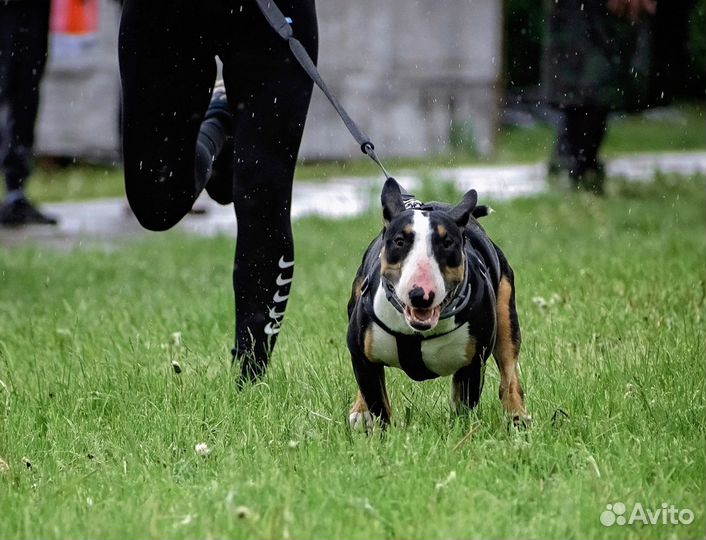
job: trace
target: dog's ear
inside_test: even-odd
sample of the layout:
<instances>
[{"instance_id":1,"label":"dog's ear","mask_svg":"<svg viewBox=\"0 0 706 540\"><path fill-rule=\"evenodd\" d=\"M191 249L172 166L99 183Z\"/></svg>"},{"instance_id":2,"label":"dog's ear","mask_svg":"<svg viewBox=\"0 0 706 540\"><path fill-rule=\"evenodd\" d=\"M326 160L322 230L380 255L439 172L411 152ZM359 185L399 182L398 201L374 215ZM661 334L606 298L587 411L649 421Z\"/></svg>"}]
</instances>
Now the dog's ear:
<instances>
[{"instance_id":1,"label":"dog's ear","mask_svg":"<svg viewBox=\"0 0 706 540\"><path fill-rule=\"evenodd\" d=\"M402 198L401 189L399 185L395 179L390 177L386 181L382 189L381 200L383 211L383 216L386 227L390 222L390 221L405 209L404 203Z\"/></svg>"},{"instance_id":2,"label":"dog's ear","mask_svg":"<svg viewBox=\"0 0 706 540\"><path fill-rule=\"evenodd\" d=\"M465 194L461 203L460 203L449 211L450 216L459 227L465 227L471 214L476 207L477 201L477 194L476 190L472 189L465 193Z\"/></svg>"}]
</instances>

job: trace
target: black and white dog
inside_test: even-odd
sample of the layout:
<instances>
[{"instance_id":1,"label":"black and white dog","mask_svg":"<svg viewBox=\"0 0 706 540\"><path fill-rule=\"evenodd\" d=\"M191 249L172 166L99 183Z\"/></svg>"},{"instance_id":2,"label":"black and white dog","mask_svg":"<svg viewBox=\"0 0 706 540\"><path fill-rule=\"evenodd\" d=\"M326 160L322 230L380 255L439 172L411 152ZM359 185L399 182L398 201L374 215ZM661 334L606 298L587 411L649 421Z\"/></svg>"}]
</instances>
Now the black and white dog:
<instances>
[{"instance_id":1,"label":"black and white dog","mask_svg":"<svg viewBox=\"0 0 706 540\"><path fill-rule=\"evenodd\" d=\"M494 356L501 375L500 398L506 412L517 426L528 421L519 377L518 360L521 338L515 300L513 272L501 250L491 241L476 219L489 213L487 206L477 206L477 192L469 190L457 206L434 202L425 205L403 193L396 181L390 177L385 184L381 195L384 223L383 232L368 246L354 281L348 308L349 323L347 339L359 392L349 418L352 427L363 426L369 431L377 418L384 428L390 421L391 411L385 385L384 366L401 368L413 380L420 381L453 374L452 400L456 409L472 409L478 404L483 386L485 363L490 354Z\"/></svg>"}]
</instances>

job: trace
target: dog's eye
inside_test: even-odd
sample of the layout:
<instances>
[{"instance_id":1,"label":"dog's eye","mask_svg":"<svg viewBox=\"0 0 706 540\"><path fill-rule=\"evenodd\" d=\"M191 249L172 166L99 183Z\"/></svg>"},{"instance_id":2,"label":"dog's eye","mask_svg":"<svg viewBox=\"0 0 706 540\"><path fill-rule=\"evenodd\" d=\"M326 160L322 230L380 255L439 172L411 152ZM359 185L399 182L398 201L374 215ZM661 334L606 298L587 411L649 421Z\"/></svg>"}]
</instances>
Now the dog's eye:
<instances>
[{"instance_id":1,"label":"dog's eye","mask_svg":"<svg viewBox=\"0 0 706 540\"><path fill-rule=\"evenodd\" d=\"M395 237L393 241L397 247L404 247L405 243L405 241L404 237L400 235L400 236Z\"/></svg>"},{"instance_id":2,"label":"dog's eye","mask_svg":"<svg viewBox=\"0 0 706 540\"><path fill-rule=\"evenodd\" d=\"M445 249L449 249L453 247L454 246L454 242L452 238L447 237L443 239L442 244Z\"/></svg>"}]
</instances>

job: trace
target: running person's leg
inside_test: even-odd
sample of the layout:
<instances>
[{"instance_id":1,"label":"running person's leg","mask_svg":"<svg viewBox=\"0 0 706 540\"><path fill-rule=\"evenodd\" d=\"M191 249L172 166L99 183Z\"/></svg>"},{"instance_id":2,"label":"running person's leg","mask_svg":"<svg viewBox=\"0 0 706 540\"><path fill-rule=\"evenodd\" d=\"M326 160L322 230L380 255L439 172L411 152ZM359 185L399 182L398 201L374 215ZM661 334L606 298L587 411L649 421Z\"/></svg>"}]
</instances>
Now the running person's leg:
<instances>
[{"instance_id":1,"label":"running person's leg","mask_svg":"<svg viewBox=\"0 0 706 540\"><path fill-rule=\"evenodd\" d=\"M242 21L246 21L223 56L225 81L230 105L234 115L235 170L234 202L238 225L238 234L233 278L236 303L236 340L233 359L241 362L243 379L255 379L264 372L282 322L292 279L294 259L290 215L292 183L296 161L312 90L312 82L293 57L288 46L269 26L254 3L243 3ZM292 20L295 33L314 59L317 51L317 26L313 0L290 0L277 2L280 8Z\"/></svg>"},{"instance_id":2,"label":"running person's leg","mask_svg":"<svg viewBox=\"0 0 706 540\"><path fill-rule=\"evenodd\" d=\"M120 29L119 52L123 97L123 148L126 192L130 205L141 224L150 230L164 230L173 226L189 211L208 179L212 162L220 150L226 133L219 133L217 122L202 122L209 103L216 73L213 22L220 16L210 2L195 2L191 0L125 0Z\"/></svg>"}]
</instances>

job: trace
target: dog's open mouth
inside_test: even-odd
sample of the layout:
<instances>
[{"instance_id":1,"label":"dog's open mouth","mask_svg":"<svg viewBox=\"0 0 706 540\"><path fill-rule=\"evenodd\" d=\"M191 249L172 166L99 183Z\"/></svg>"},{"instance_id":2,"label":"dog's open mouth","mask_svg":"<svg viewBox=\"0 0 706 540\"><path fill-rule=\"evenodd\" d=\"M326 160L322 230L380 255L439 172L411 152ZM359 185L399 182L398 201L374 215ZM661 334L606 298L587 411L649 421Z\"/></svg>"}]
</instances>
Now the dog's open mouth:
<instances>
[{"instance_id":1,"label":"dog's open mouth","mask_svg":"<svg viewBox=\"0 0 706 540\"><path fill-rule=\"evenodd\" d=\"M430 330L438 324L441 311L441 306L437 306L432 308L414 308L407 305L404 310L404 314L407 322L413 329L420 331L425 331Z\"/></svg>"}]
</instances>

